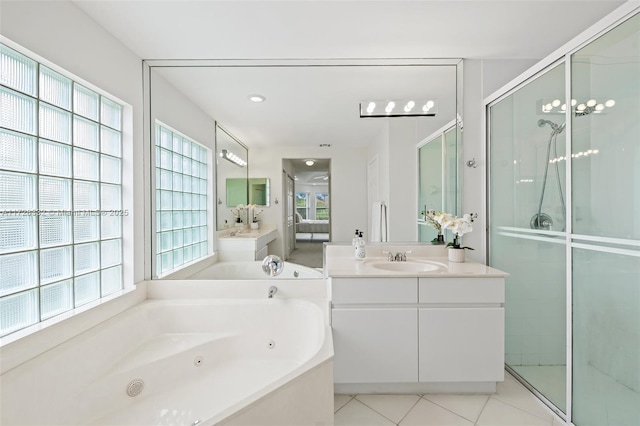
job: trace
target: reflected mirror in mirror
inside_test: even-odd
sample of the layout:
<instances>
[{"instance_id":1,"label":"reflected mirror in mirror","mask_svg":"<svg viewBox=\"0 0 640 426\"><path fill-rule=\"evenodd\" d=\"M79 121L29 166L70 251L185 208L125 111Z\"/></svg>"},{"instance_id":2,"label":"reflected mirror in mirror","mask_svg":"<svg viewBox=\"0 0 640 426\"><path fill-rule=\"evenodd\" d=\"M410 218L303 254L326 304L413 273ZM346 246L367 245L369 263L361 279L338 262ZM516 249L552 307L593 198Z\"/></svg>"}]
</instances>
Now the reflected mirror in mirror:
<instances>
[{"instance_id":1,"label":"reflected mirror in mirror","mask_svg":"<svg viewBox=\"0 0 640 426\"><path fill-rule=\"evenodd\" d=\"M226 178L226 203L227 207L235 207L241 204L244 205L248 204L247 191L247 179L243 178Z\"/></svg>"},{"instance_id":2,"label":"reflected mirror in mirror","mask_svg":"<svg viewBox=\"0 0 640 426\"><path fill-rule=\"evenodd\" d=\"M458 127L454 120L431 135L418 145L419 178L418 199L420 212L419 217L419 242L437 241L437 231L425 221L425 211L447 212L456 216L461 216L460 199L461 190L460 167L460 138L458 134Z\"/></svg>"},{"instance_id":3,"label":"reflected mirror in mirror","mask_svg":"<svg viewBox=\"0 0 640 426\"><path fill-rule=\"evenodd\" d=\"M250 204L261 206L269 206L270 184L269 178L250 178L248 182L249 205Z\"/></svg>"},{"instance_id":4,"label":"reflected mirror in mirror","mask_svg":"<svg viewBox=\"0 0 640 426\"><path fill-rule=\"evenodd\" d=\"M247 204L248 195L247 190L248 169L247 165L248 159L248 148L220 126L216 124L216 145L217 219L217 230L233 225L236 219L229 206L235 207L239 204Z\"/></svg>"}]
</instances>

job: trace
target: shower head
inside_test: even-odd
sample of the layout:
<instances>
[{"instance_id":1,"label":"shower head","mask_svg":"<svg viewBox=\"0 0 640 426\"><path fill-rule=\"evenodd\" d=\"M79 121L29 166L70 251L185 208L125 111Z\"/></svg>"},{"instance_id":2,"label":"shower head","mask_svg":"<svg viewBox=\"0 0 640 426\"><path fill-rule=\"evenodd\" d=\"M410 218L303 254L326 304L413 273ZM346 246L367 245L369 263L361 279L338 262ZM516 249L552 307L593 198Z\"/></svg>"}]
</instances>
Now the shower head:
<instances>
[{"instance_id":1,"label":"shower head","mask_svg":"<svg viewBox=\"0 0 640 426\"><path fill-rule=\"evenodd\" d=\"M547 124L552 128L553 133L559 134L560 133L564 130L566 123L561 123L563 124L559 125L551 121L543 119L539 119L537 123L539 127L544 127L546 123Z\"/></svg>"}]
</instances>

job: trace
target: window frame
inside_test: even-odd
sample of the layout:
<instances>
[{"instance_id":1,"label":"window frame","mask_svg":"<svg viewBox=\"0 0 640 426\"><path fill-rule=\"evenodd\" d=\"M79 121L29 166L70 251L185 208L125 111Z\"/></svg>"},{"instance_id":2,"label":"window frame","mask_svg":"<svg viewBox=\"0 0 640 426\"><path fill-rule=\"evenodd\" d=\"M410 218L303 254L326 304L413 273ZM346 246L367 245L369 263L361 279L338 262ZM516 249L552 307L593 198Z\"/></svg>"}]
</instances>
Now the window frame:
<instances>
[{"instance_id":1,"label":"window frame","mask_svg":"<svg viewBox=\"0 0 640 426\"><path fill-rule=\"evenodd\" d=\"M296 209L295 211L301 215L302 219L306 219L307 220L311 218L309 218L310 208L310 192L300 192L296 191L295 193L296 205ZM303 206L298 206L298 199L304 199L305 201L305 205ZM299 211L301 208L304 212L304 214ZM299 197L299 195L304 195L304 197Z\"/></svg>"},{"instance_id":2,"label":"window frame","mask_svg":"<svg viewBox=\"0 0 640 426\"><path fill-rule=\"evenodd\" d=\"M29 175L34 182L33 210L35 226L34 244L30 247L4 251L3 255L8 256L33 253L37 267L33 283L4 292L2 297L10 297L29 292L34 292L35 322L11 330L1 336L3 341L12 341L82 312L127 293L134 288L132 264L126 260L132 258L133 240L124 236L132 234L133 221L132 198L132 184L126 184L133 172L126 165L131 163L132 106L124 101L4 37L0 37L0 44L35 64L34 90L29 93L6 82L0 83L4 91L10 91L32 99L35 103L34 114L35 128L30 132L10 127L12 123L3 122L3 133L14 133L33 140L33 157L35 163L30 171L17 170L7 166L1 169L3 173ZM68 216L68 240L44 247L40 233L42 217L55 215L50 212L42 213L41 188L42 181L57 181L65 183L67 204L57 209L59 217ZM42 106L60 110L69 117L68 140L58 140L44 136L41 131ZM47 281L41 271L42 253L47 250L69 250L70 268L65 275ZM108 210L115 218L120 232L103 239L103 228L102 189L104 185L116 185L120 191L117 202L119 209ZM67 174L42 171L42 151L44 145L56 145L67 150L69 161ZM48 73L68 82L68 103L62 106L45 98L41 88L41 80ZM97 157L98 174L94 179L83 179L74 172L74 152L77 148L86 151ZM43 290L57 285L65 286L69 303L62 307L58 306L47 315L43 310ZM99 280L97 297L78 304L77 279L98 273ZM76 183L95 187L97 209L93 212L74 206L74 200L84 199L75 196ZM78 241L74 223L84 210L85 217L98 216L94 221L96 236L86 241ZM76 249L90 246L97 247L96 264L87 270L77 270ZM87 149L75 140L77 122L89 123L95 130L95 146ZM83 113L76 108L75 95L83 91L95 95L97 115L91 116ZM118 153L109 152L102 144L102 128L107 128L119 136ZM102 244L116 241L119 248L119 259L105 266L103 262ZM103 157L105 161L117 160L117 182L107 182L100 173ZM103 281L103 271L116 270L119 280L119 287L106 292ZM111 127L102 113L105 102L116 105L118 128Z\"/></svg>"}]
</instances>

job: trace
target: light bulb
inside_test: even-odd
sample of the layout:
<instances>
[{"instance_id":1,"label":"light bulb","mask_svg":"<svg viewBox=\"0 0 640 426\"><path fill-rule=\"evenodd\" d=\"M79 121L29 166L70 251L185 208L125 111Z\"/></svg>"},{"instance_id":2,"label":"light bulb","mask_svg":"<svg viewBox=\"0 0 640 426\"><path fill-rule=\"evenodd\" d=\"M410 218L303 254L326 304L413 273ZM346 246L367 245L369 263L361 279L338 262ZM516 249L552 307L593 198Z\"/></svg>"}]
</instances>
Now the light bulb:
<instances>
[{"instance_id":1,"label":"light bulb","mask_svg":"<svg viewBox=\"0 0 640 426\"><path fill-rule=\"evenodd\" d=\"M591 99L587 101L587 106L590 107L594 107L597 103L597 101L593 99Z\"/></svg>"},{"instance_id":2,"label":"light bulb","mask_svg":"<svg viewBox=\"0 0 640 426\"><path fill-rule=\"evenodd\" d=\"M556 99L552 102L552 106L554 107L558 107L560 104L560 100Z\"/></svg>"},{"instance_id":3,"label":"light bulb","mask_svg":"<svg viewBox=\"0 0 640 426\"><path fill-rule=\"evenodd\" d=\"M612 107L616 104L615 100L611 99L605 102L605 106L608 107Z\"/></svg>"},{"instance_id":4,"label":"light bulb","mask_svg":"<svg viewBox=\"0 0 640 426\"><path fill-rule=\"evenodd\" d=\"M561 109L562 111L566 111L566 104L562 104Z\"/></svg>"},{"instance_id":5,"label":"light bulb","mask_svg":"<svg viewBox=\"0 0 640 426\"><path fill-rule=\"evenodd\" d=\"M386 105L385 112L389 113L393 110L395 106L395 102L391 101Z\"/></svg>"},{"instance_id":6,"label":"light bulb","mask_svg":"<svg viewBox=\"0 0 640 426\"><path fill-rule=\"evenodd\" d=\"M374 110L376 105L375 102L369 102L368 106L367 107L367 111L370 115Z\"/></svg>"},{"instance_id":7,"label":"light bulb","mask_svg":"<svg viewBox=\"0 0 640 426\"><path fill-rule=\"evenodd\" d=\"M604 110L605 106L602 104L597 104L595 107L596 111L600 111Z\"/></svg>"},{"instance_id":8,"label":"light bulb","mask_svg":"<svg viewBox=\"0 0 640 426\"><path fill-rule=\"evenodd\" d=\"M577 103L578 102L574 99L572 99L571 102L571 106L575 106Z\"/></svg>"},{"instance_id":9,"label":"light bulb","mask_svg":"<svg viewBox=\"0 0 640 426\"><path fill-rule=\"evenodd\" d=\"M580 104L577 106L577 110L580 111L584 111L586 109L586 105L584 104Z\"/></svg>"}]
</instances>

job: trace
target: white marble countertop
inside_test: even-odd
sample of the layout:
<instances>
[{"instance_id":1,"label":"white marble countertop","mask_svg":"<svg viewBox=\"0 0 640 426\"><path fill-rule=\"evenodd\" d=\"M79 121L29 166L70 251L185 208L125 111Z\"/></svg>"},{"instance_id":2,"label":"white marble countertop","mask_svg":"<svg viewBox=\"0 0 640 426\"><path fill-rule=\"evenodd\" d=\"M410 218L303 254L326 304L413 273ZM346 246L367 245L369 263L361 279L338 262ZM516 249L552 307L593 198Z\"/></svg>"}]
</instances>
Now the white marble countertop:
<instances>
[{"instance_id":1,"label":"white marble countertop","mask_svg":"<svg viewBox=\"0 0 640 426\"><path fill-rule=\"evenodd\" d=\"M385 257L371 257L361 261L353 259L333 259L331 266L325 269L325 275L328 277L350 277L354 278L365 277L437 277L441 278L468 277L488 278L493 277L505 277L509 275L508 273L482 264L468 261L460 263L456 262L449 262L447 257L436 257L409 259L407 262L389 262ZM383 269L385 263L411 263L415 264L424 263L432 265L438 269L423 271L413 269L413 265L409 266L410 270L391 270ZM421 268L416 265L416 269Z\"/></svg>"},{"instance_id":2,"label":"white marble countertop","mask_svg":"<svg viewBox=\"0 0 640 426\"><path fill-rule=\"evenodd\" d=\"M277 227L274 225L262 225L256 230L250 229L249 226L245 226L239 229L232 227L218 231L217 236L218 239L248 239L252 238L256 239L262 236L270 233L277 230Z\"/></svg>"},{"instance_id":3,"label":"white marble countertop","mask_svg":"<svg viewBox=\"0 0 640 426\"><path fill-rule=\"evenodd\" d=\"M362 260L355 260L352 247L343 245L325 245L324 271L325 277L349 277L353 278L368 277L436 277L440 278L471 277L483 278L502 277L508 277L508 273L477 262L452 262L448 260L446 248L426 245L392 244L386 245L367 246L367 257ZM387 253L407 252L406 261L389 262Z\"/></svg>"}]
</instances>

